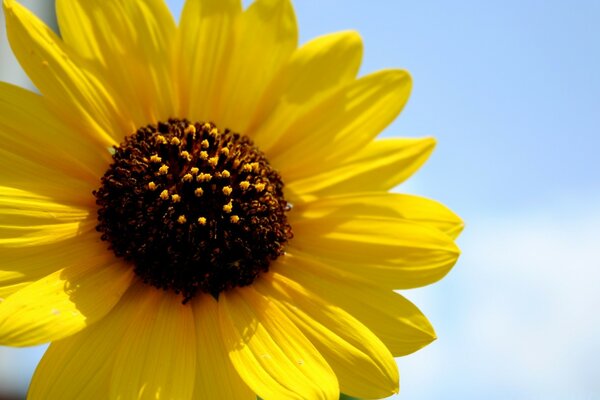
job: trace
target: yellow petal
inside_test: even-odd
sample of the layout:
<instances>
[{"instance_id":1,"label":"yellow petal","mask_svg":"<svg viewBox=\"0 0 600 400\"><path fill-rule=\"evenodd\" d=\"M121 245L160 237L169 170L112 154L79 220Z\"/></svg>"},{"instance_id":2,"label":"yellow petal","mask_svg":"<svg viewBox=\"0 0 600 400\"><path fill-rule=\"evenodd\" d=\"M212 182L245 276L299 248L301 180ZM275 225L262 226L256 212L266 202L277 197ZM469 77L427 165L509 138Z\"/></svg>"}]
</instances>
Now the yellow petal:
<instances>
[{"instance_id":1,"label":"yellow petal","mask_svg":"<svg viewBox=\"0 0 600 400\"><path fill-rule=\"evenodd\" d=\"M308 42L295 51L288 62L271 84L259 104L251 125L245 133L252 137L263 151L268 152L271 146L278 140L281 133L286 131L307 109L318 104L340 87L352 82L358 72L363 52L362 41L358 33L350 31L330 34L316 38Z\"/></svg>"},{"instance_id":2,"label":"yellow petal","mask_svg":"<svg viewBox=\"0 0 600 400\"><path fill-rule=\"evenodd\" d=\"M46 102L43 97L8 83L0 82L0 136L3 151L9 152L16 156L29 159L40 164L40 169L49 174L56 175L61 174L60 178L75 179L85 182L96 182L99 175L103 173L110 160L109 153L88 137L70 128L63 123L49 110Z\"/></svg>"},{"instance_id":3,"label":"yellow petal","mask_svg":"<svg viewBox=\"0 0 600 400\"><path fill-rule=\"evenodd\" d=\"M320 173L287 183L288 190L305 197L335 195L349 193L376 191L388 191L407 179L425 163L435 146L435 140L431 138L417 139L395 139L376 140L366 145L364 149L357 151L356 155L331 168L322 170Z\"/></svg>"},{"instance_id":4,"label":"yellow petal","mask_svg":"<svg viewBox=\"0 0 600 400\"><path fill-rule=\"evenodd\" d=\"M43 277L70 265L77 265L90 258L94 259L103 255L107 256L108 251L106 243L100 241L98 234L91 224L86 231L78 232L73 236L61 241L50 241L44 245L13 247L0 247L0 257L2 264L0 271L0 298L5 298L9 295L23 288L29 284Z\"/></svg>"},{"instance_id":5,"label":"yellow petal","mask_svg":"<svg viewBox=\"0 0 600 400\"><path fill-rule=\"evenodd\" d=\"M318 294L290 279L285 275L287 269L296 267L287 264L294 259L283 257L282 262L273 267L274 272L266 275L255 283L257 290L279 306L297 327L298 326L331 366L336 374L342 393L362 398L383 398L398 392L399 377L397 367L392 355L382 342L361 323L341 308L331 305Z\"/></svg>"},{"instance_id":6,"label":"yellow petal","mask_svg":"<svg viewBox=\"0 0 600 400\"><path fill-rule=\"evenodd\" d=\"M119 344L111 378L110 398L125 399L191 400L196 376L196 337L191 304L182 305L182 297L169 292L162 291L141 283L132 296L126 300L130 323Z\"/></svg>"},{"instance_id":7,"label":"yellow petal","mask_svg":"<svg viewBox=\"0 0 600 400\"><path fill-rule=\"evenodd\" d=\"M339 393L337 380L332 370L316 349L285 314L272 302L260 295L251 286L222 293L219 299L219 318L223 340L228 351L231 361L239 374L249 387L262 398L271 399L338 399Z\"/></svg>"},{"instance_id":8,"label":"yellow petal","mask_svg":"<svg viewBox=\"0 0 600 400\"><path fill-rule=\"evenodd\" d=\"M61 204L56 202L49 198L29 192L8 187L0 186L0 249L26 247L55 243L78 235L85 227L90 225L90 214L89 210Z\"/></svg>"},{"instance_id":9,"label":"yellow petal","mask_svg":"<svg viewBox=\"0 0 600 400\"><path fill-rule=\"evenodd\" d=\"M245 132L258 103L268 85L276 74L287 61L297 45L297 38L298 34L294 12L290 0L257 0L242 14L234 28L233 44L227 60L226 73L223 79L220 92L214 100L218 102L215 106L214 122L223 127L231 129L237 132Z\"/></svg>"},{"instance_id":10,"label":"yellow petal","mask_svg":"<svg viewBox=\"0 0 600 400\"><path fill-rule=\"evenodd\" d=\"M285 257L293 257L295 268L282 268L280 272L308 290L319 294L333 305L340 307L359 320L383 342L395 357L409 354L425 346L436 338L433 328L427 319L416 306L399 294L392 291L374 287L363 282L350 282L323 272L324 264L306 257L297 257L287 253Z\"/></svg>"},{"instance_id":11,"label":"yellow petal","mask_svg":"<svg viewBox=\"0 0 600 400\"><path fill-rule=\"evenodd\" d=\"M27 346L40 344L60 339L73 334L92 324L106 315L115 305L129 286L133 277L133 270L115 259L107 250L106 254L81 260L79 265L70 265L31 284L11 295L0 304L0 341L1 345L20 346Z\"/></svg>"},{"instance_id":12,"label":"yellow petal","mask_svg":"<svg viewBox=\"0 0 600 400\"><path fill-rule=\"evenodd\" d=\"M301 217L310 219L323 218L336 213L341 209L354 210L358 218L365 216L372 218L378 217L385 218L398 218L414 222L440 230L455 239L462 230L464 225L463 221L456 214L439 202L422 197L405 194L381 192L373 193L357 193L349 195L320 198L312 202L301 203L294 207L294 212L298 212Z\"/></svg>"},{"instance_id":13,"label":"yellow petal","mask_svg":"<svg viewBox=\"0 0 600 400\"><path fill-rule=\"evenodd\" d=\"M6 150L0 149L0 164L3 187L10 187L15 189L28 191L33 189L37 193L60 203L80 208L92 208L95 200L92 194L92 185L87 181L82 181L57 172L55 169L49 168L28 157L16 155Z\"/></svg>"},{"instance_id":14,"label":"yellow petal","mask_svg":"<svg viewBox=\"0 0 600 400\"><path fill-rule=\"evenodd\" d=\"M110 380L116 355L116 351L119 347L127 327L131 322L131 306L136 306L129 301L132 297L133 289L131 288L109 314L89 329L85 329L70 337L57 341L52 342L37 367L28 391L28 399L32 400L59 399L69 400L82 399L94 399L109 392Z\"/></svg>"},{"instance_id":15,"label":"yellow petal","mask_svg":"<svg viewBox=\"0 0 600 400\"><path fill-rule=\"evenodd\" d=\"M315 106L305 108L303 115L296 119L288 129L282 132L280 140L268 151L273 165L277 167L287 182L308 177L316 173L335 166L352 156L375 138L386 126L394 120L407 102L411 87L411 79L407 72L399 70L387 70L377 72L352 82Z\"/></svg>"},{"instance_id":16,"label":"yellow petal","mask_svg":"<svg viewBox=\"0 0 600 400\"><path fill-rule=\"evenodd\" d=\"M197 357L197 376L193 399L245 400L256 400L256 396L242 380L230 362L221 337L219 322L217 302L211 296L200 295L198 300L194 299L193 308L196 325L197 345L198 352Z\"/></svg>"},{"instance_id":17,"label":"yellow petal","mask_svg":"<svg viewBox=\"0 0 600 400\"><path fill-rule=\"evenodd\" d=\"M394 215L384 209L373 212L375 204L366 208L358 201L345 204L333 205L325 200L323 206L319 201L294 208L288 216L295 236L289 243L289 248L323 260L330 266L326 269L355 281L366 281L390 289L403 289L423 286L434 282L445 276L455 263L460 251L449 236L435 228Z\"/></svg>"},{"instance_id":18,"label":"yellow petal","mask_svg":"<svg viewBox=\"0 0 600 400\"><path fill-rule=\"evenodd\" d=\"M7 33L14 53L21 65L38 89L44 94L66 122L83 134L91 134L107 147L119 141L124 134L128 134L136 128L126 113L127 108L115 93L110 91L110 86L106 85L92 69L90 63L87 63L57 37L55 33L29 11L14 0L4 0Z\"/></svg>"},{"instance_id":19,"label":"yellow petal","mask_svg":"<svg viewBox=\"0 0 600 400\"><path fill-rule=\"evenodd\" d=\"M242 8L240 0L188 0L183 8L177 42L178 58L176 64L178 68L177 79L180 100L179 115L183 115L194 121L212 121L216 100L220 95L221 84L227 67L232 44L233 30Z\"/></svg>"},{"instance_id":20,"label":"yellow petal","mask_svg":"<svg viewBox=\"0 0 600 400\"><path fill-rule=\"evenodd\" d=\"M56 6L61 35L64 41L83 57L98 63L107 81L113 87L118 88L123 97L131 102L137 127L154 121L164 120L175 115L175 97L172 82L171 65L172 61L171 44L174 40L176 29L175 22L163 0L132 0L128 1L106 0L58 0Z\"/></svg>"}]
</instances>

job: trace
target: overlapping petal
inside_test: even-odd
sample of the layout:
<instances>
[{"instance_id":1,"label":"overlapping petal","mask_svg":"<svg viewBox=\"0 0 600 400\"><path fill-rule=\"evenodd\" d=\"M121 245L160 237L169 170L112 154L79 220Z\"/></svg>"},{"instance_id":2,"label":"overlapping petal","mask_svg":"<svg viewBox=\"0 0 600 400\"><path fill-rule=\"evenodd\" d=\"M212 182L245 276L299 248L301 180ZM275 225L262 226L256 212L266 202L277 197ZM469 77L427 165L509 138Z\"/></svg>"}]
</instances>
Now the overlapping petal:
<instances>
[{"instance_id":1,"label":"overlapping petal","mask_svg":"<svg viewBox=\"0 0 600 400\"><path fill-rule=\"evenodd\" d=\"M416 306L399 294L389 290L385 290L360 282L353 282L340 279L327 273L323 263L315 261L308 256L295 256L290 254L289 257L295 257L294 264L298 267L281 269L281 274L296 282L310 291L318 293L332 305L340 307L359 320L381 340L395 357L409 354L428 344L436 338L433 328L427 319Z\"/></svg>"},{"instance_id":2,"label":"overlapping petal","mask_svg":"<svg viewBox=\"0 0 600 400\"><path fill-rule=\"evenodd\" d=\"M232 44L225 64L220 68L226 68L221 82L219 92L210 102L215 102L211 119L219 125L240 132L245 133L259 101L272 79L287 61L297 45L298 35L294 12L290 0L257 0L250 5L237 20L233 30Z\"/></svg>"},{"instance_id":3,"label":"overlapping petal","mask_svg":"<svg viewBox=\"0 0 600 400\"><path fill-rule=\"evenodd\" d=\"M171 71L173 59L172 46L176 33L175 21L163 0L132 0L128 1L106 0L58 0L56 4L57 8L57 15L63 40L81 56L92 63L97 63L105 81L112 87L118 88L120 96L136 106L128 109L136 127L172 117L176 111L174 84ZM122 132L123 137L132 132Z\"/></svg>"},{"instance_id":4,"label":"overlapping petal","mask_svg":"<svg viewBox=\"0 0 600 400\"><path fill-rule=\"evenodd\" d=\"M447 274L457 260L459 252L451 237L437 228L442 225L450 231L461 228L461 222L445 209L423 202L443 214L437 220L435 214L427 217L431 219L425 222L416 210L413 214L409 208L402 209L401 202L405 197L387 193L375 194L321 199L295 207L290 214L290 222L294 228L295 237L289 244L290 249L324 261L327 265L325 269L357 282L369 282L391 289L404 289L422 286L435 282ZM420 201L409 197L405 203ZM400 203L395 205L395 199L399 199ZM450 228L446 225L450 218Z\"/></svg>"},{"instance_id":5,"label":"overlapping petal","mask_svg":"<svg viewBox=\"0 0 600 400\"><path fill-rule=\"evenodd\" d=\"M362 42L360 36L355 32L340 32L319 37L308 42L296 50L291 56L288 62L275 77L266 91L258 105L251 124L245 132L254 139L264 151L269 152L272 146L289 127L296 120L309 108L319 103L329 96L336 90L354 80L360 66L362 55Z\"/></svg>"},{"instance_id":6,"label":"overlapping petal","mask_svg":"<svg viewBox=\"0 0 600 400\"><path fill-rule=\"evenodd\" d=\"M417 139L394 138L376 140L371 142L347 159L332 167L290 182L289 189L297 198L307 198L348 193L373 192L378 191L386 192L406 180L424 164L435 146L435 142L433 138Z\"/></svg>"},{"instance_id":7,"label":"overlapping petal","mask_svg":"<svg viewBox=\"0 0 600 400\"><path fill-rule=\"evenodd\" d=\"M138 283L132 288L130 296L123 303L123 314L129 317L129 323L121 338L116 343L116 354L111 376L109 398L116 399L152 399L191 400L195 384L197 351L196 342L195 325L191 305L182 305L180 296ZM111 320L104 322L110 324Z\"/></svg>"},{"instance_id":8,"label":"overlapping petal","mask_svg":"<svg viewBox=\"0 0 600 400\"><path fill-rule=\"evenodd\" d=\"M4 0L7 32L13 51L23 68L36 86L46 97L54 110L60 114L61 118L75 129L80 129L81 135L88 135L106 147L119 142L123 135L135 131L136 127L126 111L124 99L119 96L118 88L112 87L102 80L98 71L94 69L94 65L86 61L61 41L51 29L29 11L14 0Z\"/></svg>"},{"instance_id":9,"label":"overlapping petal","mask_svg":"<svg viewBox=\"0 0 600 400\"><path fill-rule=\"evenodd\" d=\"M278 307L251 287L246 287L222 293L219 299L219 318L223 340L231 361L239 374L249 387L262 398L311 399L338 399L339 391L337 380L333 371L313 345Z\"/></svg>"},{"instance_id":10,"label":"overlapping petal","mask_svg":"<svg viewBox=\"0 0 600 400\"><path fill-rule=\"evenodd\" d=\"M366 76L356 80L343 87L312 107L307 107L304 111L279 137L279 141L269 149L270 161L278 168L284 179L288 182L308 177L337 165L344 160L352 156L369 143L390 123L396 118L408 100L411 88L411 78L407 72L400 70L384 70Z\"/></svg>"},{"instance_id":11,"label":"overlapping petal","mask_svg":"<svg viewBox=\"0 0 600 400\"><path fill-rule=\"evenodd\" d=\"M133 271L105 253L82 260L78 260L78 264L67 266L47 276L24 287L0 302L0 341L1 345L20 346L36 345L61 339L82 330L104 317L115 305L129 286L133 278Z\"/></svg>"},{"instance_id":12,"label":"overlapping petal","mask_svg":"<svg viewBox=\"0 0 600 400\"><path fill-rule=\"evenodd\" d=\"M235 25L242 12L241 0L187 0L183 9L177 34L176 61L175 75L177 82L179 106L179 114L193 121L212 121L216 100L220 95L220 84L227 70L228 58L231 51Z\"/></svg>"},{"instance_id":13,"label":"overlapping petal","mask_svg":"<svg viewBox=\"0 0 600 400\"><path fill-rule=\"evenodd\" d=\"M0 139L2 143L2 150L16 157L35 161L39 164L40 170L46 173L38 178L51 179L58 175L59 179L75 180L81 186L87 184L96 179L104 170L110 159L109 153L105 152L84 135L71 129L61 122L53 112L49 109L45 98L21 88L0 81ZM6 185L4 178L2 184Z\"/></svg>"},{"instance_id":14,"label":"overlapping petal","mask_svg":"<svg viewBox=\"0 0 600 400\"><path fill-rule=\"evenodd\" d=\"M230 361L221 336L220 330L217 301L209 295L202 295L199 299L194 301L193 308L196 326L197 344L198 353L197 358L197 377L193 399L251 400L256 400L256 396L242 380Z\"/></svg>"},{"instance_id":15,"label":"overlapping petal","mask_svg":"<svg viewBox=\"0 0 600 400\"><path fill-rule=\"evenodd\" d=\"M384 398L398 391L398 374L397 367L390 352L380 340L361 323L343 309L332 305L318 294L287 277L285 271L276 272L280 270L300 268L292 264L295 259L284 258L277 265L274 272L265 276L256 283L257 290L277 304L311 341L335 371L343 393L362 398Z\"/></svg>"}]
</instances>

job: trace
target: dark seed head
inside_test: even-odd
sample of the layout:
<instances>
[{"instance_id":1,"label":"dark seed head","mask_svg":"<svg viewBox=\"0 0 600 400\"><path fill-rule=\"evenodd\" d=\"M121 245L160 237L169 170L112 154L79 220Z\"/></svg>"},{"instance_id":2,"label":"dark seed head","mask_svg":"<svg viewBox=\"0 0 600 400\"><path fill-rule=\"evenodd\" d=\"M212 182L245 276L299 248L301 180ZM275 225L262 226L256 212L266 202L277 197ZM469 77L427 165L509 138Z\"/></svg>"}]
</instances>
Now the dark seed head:
<instances>
[{"instance_id":1,"label":"dark seed head","mask_svg":"<svg viewBox=\"0 0 600 400\"><path fill-rule=\"evenodd\" d=\"M99 208L97 229L114 253L132 264L136 273L143 281L156 287L183 294L185 303L199 291L218 297L220 292L236 287L250 285L260 273L267 271L270 263L283 253L285 244L292 234L286 215L288 204L283 197L283 184L280 176L269 164L263 153L245 136L225 130L221 131L212 123L191 123L185 120L172 119L143 127L114 149L113 162L101 179L102 185L94 194Z\"/></svg>"}]
</instances>

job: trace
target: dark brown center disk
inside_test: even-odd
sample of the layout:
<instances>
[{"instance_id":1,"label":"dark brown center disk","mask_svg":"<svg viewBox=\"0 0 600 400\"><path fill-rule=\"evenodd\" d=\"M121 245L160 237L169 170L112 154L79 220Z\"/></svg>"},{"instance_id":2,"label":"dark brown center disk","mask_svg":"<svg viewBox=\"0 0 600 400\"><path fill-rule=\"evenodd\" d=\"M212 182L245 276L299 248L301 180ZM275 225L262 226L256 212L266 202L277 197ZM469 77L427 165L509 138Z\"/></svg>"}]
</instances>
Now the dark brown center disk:
<instances>
[{"instance_id":1,"label":"dark brown center disk","mask_svg":"<svg viewBox=\"0 0 600 400\"><path fill-rule=\"evenodd\" d=\"M217 298L219 293L235 287L250 285L259 274L268 270L270 262L283 254L285 244L292 234L286 215L289 207L283 195L283 184L280 176L269 164L263 153L245 136L225 130L221 131L212 123L191 123L186 120L172 119L166 122L141 128L114 149L113 161L101 180L102 186L94 193L98 207L98 230L113 252L133 265L136 273L143 281L156 287L182 294L186 303L199 291L208 293Z\"/></svg>"}]
</instances>

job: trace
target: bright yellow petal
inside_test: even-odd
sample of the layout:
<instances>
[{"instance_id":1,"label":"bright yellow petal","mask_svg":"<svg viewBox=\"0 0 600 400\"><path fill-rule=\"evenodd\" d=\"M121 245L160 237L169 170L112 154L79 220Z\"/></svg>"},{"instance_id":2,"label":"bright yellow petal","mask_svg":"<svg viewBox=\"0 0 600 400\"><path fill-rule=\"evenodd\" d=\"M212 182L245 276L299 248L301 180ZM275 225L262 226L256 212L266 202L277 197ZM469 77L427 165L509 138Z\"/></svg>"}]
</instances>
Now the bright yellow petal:
<instances>
[{"instance_id":1,"label":"bright yellow petal","mask_svg":"<svg viewBox=\"0 0 600 400\"><path fill-rule=\"evenodd\" d=\"M365 216L372 218L397 218L418 223L422 225L437 229L455 239L462 230L464 225L463 221L453 212L441 203L422 197L405 194L381 192L373 193L357 193L349 195L320 198L312 202L298 204L293 211L298 213L298 218L305 218L312 219L325 218L330 215L336 215L340 209L353 210L358 218Z\"/></svg>"},{"instance_id":2,"label":"bright yellow petal","mask_svg":"<svg viewBox=\"0 0 600 400\"><path fill-rule=\"evenodd\" d=\"M29 11L14 0L4 0L7 32L13 51L23 68L39 90L45 95L63 119L73 127L81 130L80 134L91 134L106 146L119 142L122 136L130 133L136 128L126 113L127 109L115 93L90 69L91 65L77 55L57 37L55 33Z\"/></svg>"},{"instance_id":3,"label":"bright yellow petal","mask_svg":"<svg viewBox=\"0 0 600 400\"><path fill-rule=\"evenodd\" d=\"M231 50L234 27L242 9L240 0L188 0L183 8L177 42L178 56L176 64L178 68L177 76L180 101L179 115L184 116L194 121L211 121L217 99L220 95L221 86L228 63Z\"/></svg>"},{"instance_id":4,"label":"bright yellow petal","mask_svg":"<svg viewBox=\"0 0 600 400\"><path fill-rule=\"evenodd\" d=\"M339 391L336 377L327 363L315 348L293 323L275 304L259 294L251 286L222 293L219 299L219 317L222 336L232 362L239 374L249 387L263 399L338 399Z\"/></svg>"},{"instance_id":5,"label":"bright yellow petal","mask_svg":"<svg viewBox=\"0 0 600 400\"><path fill-rule=\"evenodd\" d=\"M267 86L276 74L287 61L297 45L297 38L298 34L294 12L290 0L257 0L240 16L234 29L233 45L227 60L227 70L222 82L221 89L218 95L213 101L219 102L215 106L213 121L222 127L245 133L251 118Z\"/></svg>"},{"instance_id":6,"label":"bright yellow petal","mask_svg":"<svg viewBox=\"0 0 600 400\"><path fill-rule=\"evenodd\" d=\"M150 399L173 400L191 400L195 384L197 351L194 321L191 304L182 305L182 297L141 283L139 288L135 288L134 295L127 299L130 324L120 341L112 372L110 394L110 399Z\"/></svg>"},{"instance_id":7,"label":"bright yellow petal","mask_svg":"<svg viewBox=\"0 0 600 400\"><path fill-rule=\"evenodd\" d=\"M285 276L286 269L296 267L287 264L294 259L283 257L282 261L272 268L274 272L264 276L255 283L257 290L279 306L291 320L304 333L335 371L342 393L362 398L383 398L398 392L399 379L397 367L392 355L382 342L361 323L341 308L331 305L319 295Z\"/></svg>"},{"instance_id":8,"label":"bright yellow petal","mask_svg":"<svg viewBox=\"0 0 600 400\"><path fill-rule=\"evenodd\" d=\"M27 247L55 243L78 235L85 227L90 225L90 214L89 210L61 204L56 202L52 199L29 192L8 187L0 186L0 248L4 249L9 248Z\"/></svg>"},{"instance_id":9,"label":"bright yellow petal","mask_svg":"<svg viewBox=\"0 0 600 400\"><path fill-rule=\"evenodd\" d=\"M222 340L220 331L217 302L209 295L200 295L198 300L193 300L194 319L196 323L197 347L198 351L197 358L197 377L193 399L245 400L256 400L256 396L242 380L230 361Z\"/></svg>"},{"instance_id":10,"label":"bright yellow petal","mask_svg":"<svg viewBox=\"0 0 600 400\"><path fill-rule=\"evenodd\" d=\"M8 83L0 82L0 139L2 143L2 149L17 156L33 160L40 164L44 170L54 170L56 174L60 174L70 178L89 182L98 180L98 175L104 172L110 158L109 153L92 141L86 136L69 128L64 124L48 109L46 101L43 97Z\"/></svg>"},{"instance_id":11,"label":"bright yellow petal","mask_svg":"<svg viewBox=\"0 0 600 400\"><path fill-rule=\"evenodd\" d=\"M316 38L308 42L295 51L288 62L271 84L257 108L257 112L250 127L244 132L253 138L263 151L269 151L270 147L279 139L280 134L284 132L309 108L318 104L340 87L353 81L359 69L363 50L362 41L358 33L349 31L330 34Z\"/></svg>"},{"instance_id":12,"label":"bright yellow petal","mask_svg":"<svg viewBox=\"0 0 600 400\"><path fill-rule=\"evenodd\" d=\"M35 371L28 393L28 400L61 399L65 400L92 399L98 398L99 394L106 395L109 391L110 379L117 350L123 338L126 328L131 322L131 309L125 305L136 306L129 302L133 290L129 290L109 314L90 329L86 329L70 337L57 341L52 342Z\"/></svg>"},{"instance_id":13,"label":"bright yellow petal","mask_svg":"<svg viewBox=\"0 0 600 400\"><path fill-rule=\"evenodd\" d=\"M289 248L322 260L329 265L329 270L355 281L366 281L390 289L403 289L423 286L434 282L445 276L455 263L459 255L459 250L449 236L435 228L391 214L389 209L377 209L376 204L365 205L359 201L336 205L332 204L332 200L324 200L322 204L318 201L297 207L289 214L289 220L294 232L294 237L289 244Z\"/></svg>"},{"instance_id":14,"label":"bright yellow petal","mask_svg":"<svg viewBox=\"0 0 600 400\"><path fill-rule=\"evenodd\" d=\"M80 260L80 264L70 265L31 284L11 295L0 304L0 341L1 345L20 346L27 346L40 344L64 338L81 330L102 318L112 309L129 286L133 278L133 270L118 261L107 251L105 255Z\"/></svg>"},{"instance_id":15,"label":"bright yellow petal","mask_svg":"<svg viewBox=\"0 0 600 400\"><path fill-rule=\"evenodd\" d=\"M63 40L85 58L97 62L110 85L119 89L120 93L131 102L131 111L138 127L159 120L165 120L173 116L176 109L171 70L172 56L172 43L175 38L176 27L173 18L163 0L132 0L128 1L106 0L58 0L56 6L60 29Z\"/></svg>"},{"instance_id":16,"label":"bright yellow petal","mask_svg":"<svg viewBox=\"0 0 600 400\"><path fill-rule=\"evenodd\" d=\"M38 162L27 157L18 156L13 153L0 149L0 161L2 188L10 187L15 190L21 190L26 191L35 190L36 194L40 195L59 203L72 206L81 209L91 209L94 205L95 200L89 182L84 182L78 179L71 178L54 170L40 164Z\"/></svg>"},{"instance_id":17,"label":"bright yellow petal","mask_svg":"<svg viewBox=\"0 0 600 400\"><path fill-rule=\"evenodd\" d=\"M417 139L399 139L395 138L376 140L368 144L354 156L333 167L302 179L286 182L287 188L299 197L338 195L338 194L376 191L388 191L407 179L423 165L430 155L435 145L435 140L431 138Z\"/></svg>"},{"instance_id":18,"label":"bright yellow petal","mask_svg":"<svg viewBox=\"0 0 600 400\"><path fill-rule=\"evenodd\" d=\"M287 182L308 177L326 169L334 167L352 156L375 138L401 111L408 99L411 87L411 79L407 72L399 70L387 70L377 72L352 82L315 106L306 108L303 113L289 128L282 132L280 139L268 152L271 161Z\"/></svg>"},{"instance_id":19,"label":"bright yellow petal","mask_svg":"<svg viewBox=\"0 0 600 400\"><path fill-rule=\"evenodd\" d=\"M100 241L97 233L91 224L86 231L77 233L73 236L61 241L50 241L44 245L13 247L0 247L0 258L1 262L0 273L0 298L5 298L9 295L23 288L29 284L70 265L77 265L90 258L95 259L103 255L110 254L105 243Z\"/></svg>"},{"instance_id":20,"label":"bright yellow petal","mask_svg":"<svg viewBox=\"0 0 600 400\"><path fill-rule=\"evenodd\" d=\"M279 272L308 290L319 294L332 304L341 307L360 321L382 341L395 357L409 354L425 346L436 338L433 328L427 319L416 306L402 296L390 290L385 290L368 285L367 282L350 282L335 276L331 276L324 272L323 264L306 257L297 257L287 253L285 257L295 257L294 262L287 265L294 265L295 268L281 268Z\"/></svg>"}]
</instances>

